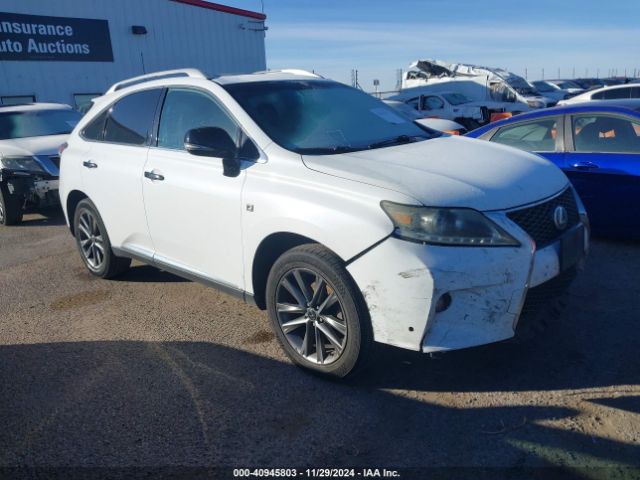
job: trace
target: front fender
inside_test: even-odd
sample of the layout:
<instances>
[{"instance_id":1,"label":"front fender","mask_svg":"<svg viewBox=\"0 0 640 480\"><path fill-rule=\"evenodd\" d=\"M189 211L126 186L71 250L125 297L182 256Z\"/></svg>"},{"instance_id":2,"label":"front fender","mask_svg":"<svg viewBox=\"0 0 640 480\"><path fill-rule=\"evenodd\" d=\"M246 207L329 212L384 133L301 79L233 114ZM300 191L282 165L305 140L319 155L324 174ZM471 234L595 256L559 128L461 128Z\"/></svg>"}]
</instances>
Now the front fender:
<instances>
[{"instance_id":1,"label":"front fender","mask_svg":"<svg viewBox=\"0 0 640 480\"><path fill-rule=\"evenodd\" d=\"M346 262L392 233L394 225L380 207L380 200L385 199L407 203L415 203L411 199L395 192L334 177L304 168L304 180L296 180L291 176L274 176L269 174L266 165L256 165L251 168L244 187L242 204L244 253L245 290L253 294L252 264L259 246L264 239L277 232L286 232L306 237L327 247Z\"/></svg>"}]
</instances>

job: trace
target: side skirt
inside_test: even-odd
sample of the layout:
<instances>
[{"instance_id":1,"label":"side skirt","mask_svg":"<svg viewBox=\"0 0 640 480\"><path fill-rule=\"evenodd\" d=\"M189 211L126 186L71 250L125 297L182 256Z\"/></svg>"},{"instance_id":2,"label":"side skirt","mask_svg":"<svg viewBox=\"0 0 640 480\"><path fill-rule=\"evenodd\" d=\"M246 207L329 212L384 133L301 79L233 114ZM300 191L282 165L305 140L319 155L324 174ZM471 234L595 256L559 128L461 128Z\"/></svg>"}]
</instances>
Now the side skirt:
<instances>
[{"instance_id":1,"label":"side skirt","mask_svg":"<svg viewBox=\"0 0 640 480\"><path fill-rule=\"evenodd\" d=\"M155 267L161 270L168 272L185 279L196 282L215 289L239 299L250 305L256 305L253 294L229 285L188 269L159 260L140 252L133 251L132 249L111 247L116 256L127 257Z\"/></svg>"}]
</instances>

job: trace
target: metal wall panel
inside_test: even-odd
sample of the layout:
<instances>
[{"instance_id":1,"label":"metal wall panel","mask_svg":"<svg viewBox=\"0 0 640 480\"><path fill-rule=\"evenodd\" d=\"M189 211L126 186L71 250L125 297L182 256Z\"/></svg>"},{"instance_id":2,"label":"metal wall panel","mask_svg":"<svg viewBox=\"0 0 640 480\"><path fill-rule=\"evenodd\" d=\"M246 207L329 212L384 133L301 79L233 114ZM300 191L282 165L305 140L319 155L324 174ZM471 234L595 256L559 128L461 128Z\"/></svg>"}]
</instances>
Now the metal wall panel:
<instances>
[{"instance_id":1,"label":"metal wall panel","mask_svg":"<svg viewBox=\"0 0 640 480\"><path fill-rule=\"evenodd\" d=\"M73 93L101 93L116 81L154 71L194 66L211 75L252 72L266 69L264 32L259 30L264 23L251 18L165 0L1 0L0 11L27 14L108 20L114 57L114 62L20 61L0 61L0 96L25 95L35 94L38 101L51 101L73 104ZM144 25L149 32L145 35L133 35L131 25Z\"/></svg>"}]
</instances>

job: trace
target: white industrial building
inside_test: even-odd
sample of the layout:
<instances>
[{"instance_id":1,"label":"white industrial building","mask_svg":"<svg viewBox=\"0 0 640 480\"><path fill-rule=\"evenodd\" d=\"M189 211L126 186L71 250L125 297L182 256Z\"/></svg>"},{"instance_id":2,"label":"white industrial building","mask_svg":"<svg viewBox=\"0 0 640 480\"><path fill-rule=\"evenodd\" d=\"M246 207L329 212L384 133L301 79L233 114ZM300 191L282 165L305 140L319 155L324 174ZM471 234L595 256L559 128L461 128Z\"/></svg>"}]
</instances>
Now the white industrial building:
<instances>
[{"instance_id":1,"label":"white industrial building","mask_svg":"<svg viewBox=\"0 0 640 480\"><path fill-rule=\"evenodd\" d=\"M0 5L0 104L48 101L65 103L78 107L93 97L104 92L114 82L148 72L187 67L195 67L210 75L254 72L265 69L265 14L200 0L1 0Z\"/></svg>"}]
</instances>

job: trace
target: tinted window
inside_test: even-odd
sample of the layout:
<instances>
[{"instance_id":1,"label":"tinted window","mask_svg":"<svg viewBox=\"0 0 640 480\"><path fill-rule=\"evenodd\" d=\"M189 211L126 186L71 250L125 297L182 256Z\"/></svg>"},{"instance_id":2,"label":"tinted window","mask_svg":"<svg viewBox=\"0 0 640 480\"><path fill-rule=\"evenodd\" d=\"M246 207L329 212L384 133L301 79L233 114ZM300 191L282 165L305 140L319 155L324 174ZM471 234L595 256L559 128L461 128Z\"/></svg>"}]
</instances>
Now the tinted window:
<instances>
[{"instance_id":1,"label":"tinted window","mask_svg":"<svg viewBox=\"0 0 640 480\"><path fill-rule=\"evenodd\" d=\"M491 141L529 151L555 151L558 118L548 118L532 122L510 126L503 127L492 137Z\"/></svg>"},{"instance_id":2,"label":"tinted window","mask_svg":"<svg viewBox=\"0 0 640 480\"><path fill-rule=\"evenodd\" d=\"M108 111L105 111L97 117L86 126L82 133L83 137L89 140L99 141L103 139L104 124L108 113Z\"/></svg>"},{"instance_id":3,"label":"tinted window","mask_svg":"<svg viewBox=\"0 0 640 480\"><path fill-rule=\"evenodd\" d=\"M592 99L617 99L630 98L630 88L617 88L615 89L602 91L592 95Z\"/></svg>"},{"instance_id":4,"label":"tinted window","mask_svg":"<svg viewBox=\"0 0 640 480\"><path fill-rule=\"evenodd\" d=\"M205 93L196 90L182 89L171 89L167 94L161 116L158 137L158 146L173 149L184 149L184 139L187 132L192 129L202 127L216 127L224 129L230 135L234 142L238 141L240 131L238 126L218 104L215 100Z\"/></svg>"},{"instance_id":5,"label":"tinted window","mask_svg":"<svg viewBox=\"0 0 640 480\"><path fill-rule=\"evenodd\" d=\"M111 107L107 118L104 136L104 140L108 142L137 145L141 145L145 144L152 126L158 100L161 93L161 89L155 89L134 93L127 96L118 101Z\"/></svg>"},{"instance_id":6,"label":"tinted window","mask_svg":"<svg viewBox=\"0 0 640 480\"><path fill-rule=\"evenodd\" d=\"M605 152L640 153L640 122L632 121L624 118L605 115L581 115L572 117L575 151L580 152Z\"/></svg>"}]
</instances>

